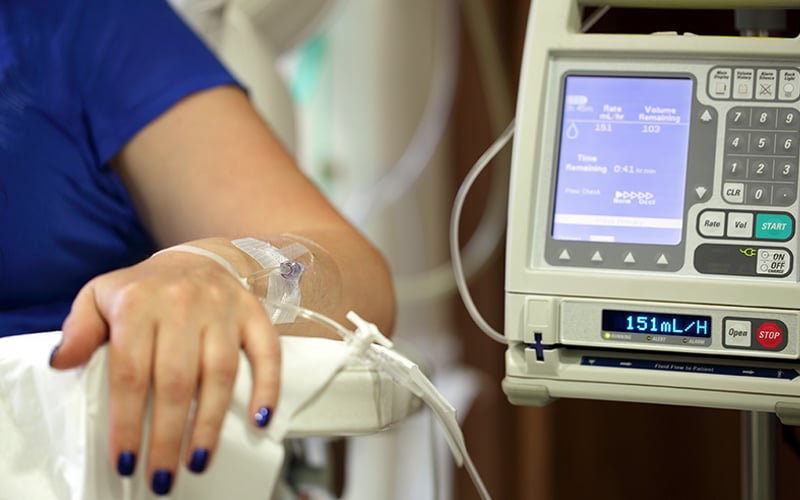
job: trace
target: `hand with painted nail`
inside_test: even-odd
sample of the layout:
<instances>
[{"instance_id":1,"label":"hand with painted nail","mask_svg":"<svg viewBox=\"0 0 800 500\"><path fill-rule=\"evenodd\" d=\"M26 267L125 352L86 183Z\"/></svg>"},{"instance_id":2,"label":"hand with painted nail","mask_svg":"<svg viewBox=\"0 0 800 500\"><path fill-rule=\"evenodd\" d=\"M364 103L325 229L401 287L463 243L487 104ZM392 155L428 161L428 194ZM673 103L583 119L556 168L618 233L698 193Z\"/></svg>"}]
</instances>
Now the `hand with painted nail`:
<instances>
[{"instance_id":1,"label":"hand with painted nail","mask_svg":"<svg viewBox=\"0 0 800 500\"><path fill-rule=\"evenodd\" d=\"M277 402L280 370L280 349L277 335L260 302L217 263L202 256L168 251L133 266L102 275L89 282L79 293L63 326L64 339L51 358L53 368L69 368L86 363L97 348L107 342L109 347L110 417L109 453L119 475L130 476L138 466L146 466L152 492L160 495L169 493L183 462L189 471L200 474L210 466L219 437L221 426L231 400L241 349L246 354L252 367L253 387L250 411L253 426L265 427ZM153 399L149 442L141 443L148 395L151 390ZM188 435L187 456L180 457L188 422L192 422ZM136 464L144 446L148 446L148 464ZM225 252L224 244L207 240L206 246L218 245L215 251ZM189 415L196 395L195 415Z\"/></svg>"}]
</instances>

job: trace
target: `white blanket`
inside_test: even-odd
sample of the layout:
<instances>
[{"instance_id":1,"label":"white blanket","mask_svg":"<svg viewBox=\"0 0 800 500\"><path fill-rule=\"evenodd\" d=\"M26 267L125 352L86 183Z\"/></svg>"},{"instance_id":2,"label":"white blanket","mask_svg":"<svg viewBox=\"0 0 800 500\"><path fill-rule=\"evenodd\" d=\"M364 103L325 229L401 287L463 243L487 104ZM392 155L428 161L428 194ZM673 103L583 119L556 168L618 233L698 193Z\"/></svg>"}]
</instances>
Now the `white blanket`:
<instances>
[{"instance_id":1,"label":"white blanket","mask_svg":"<svg viewBox=\"0 0 800 500\"><path fill-rule=\"evenodd\" d=\"M107 362L105 349L99 350L86 367L63 372L52 370L48 365L49 354L60 338L59 332L0 338L0 499L75 500L142 499L151 498L143 473L146 456L139 457L136 475L131 479L120 479L109 460L107 448ZM295 416L305 411L303 434L314 433L315 426L307 423L319 421L319 434L324 435L337 430L324 428L325 415L308 415L308 407L347 361L350 349L342 342L319 339L286 337L281 339L283 364L280 401L268 428L264 430L254 429L247 411L250 392L249 364L243 357L233 400L223 427L221 440L210 469L202 475L193 475L181 466L170 498L191 500L229 498L241 500L270 498L283 460L283 441ZM396 386L386 387L386 377L364 369L363 365L356 368L358 384L353 385L353 372L347 387L350 401L329 400L328 406L334 409L333 421L346 422L350 432L372 432L406 416L418 406ZM354 402L358 403L363 415L347 414ZM343 391L332 390L340 399Z\"/></svg>"}]
</instances>

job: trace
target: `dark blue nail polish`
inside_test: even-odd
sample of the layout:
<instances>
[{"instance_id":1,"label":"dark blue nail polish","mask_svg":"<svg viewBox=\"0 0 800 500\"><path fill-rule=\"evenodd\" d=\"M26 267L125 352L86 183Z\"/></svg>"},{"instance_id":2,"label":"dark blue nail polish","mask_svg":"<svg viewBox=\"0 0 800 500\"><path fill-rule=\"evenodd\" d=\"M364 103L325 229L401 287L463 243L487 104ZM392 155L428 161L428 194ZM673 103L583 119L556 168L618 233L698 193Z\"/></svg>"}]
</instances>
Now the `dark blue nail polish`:
<instances>
[{"instance_id":1,"label":"dark blue nail polish","mask_svg":"<svg viewBox=\"0 0 800 500\"><path fill-rule=\"evenodd\" d=\"M136 457L134 453L128 451L119 453L117 464L117 470L119 475L124 476L131 476L134 471L136 463Z\"/></svg>"},{"instance_id":2,"label":"dark blue nail polish","mask_svg":"<svg viewBox=\"0 0 800 500\"><path fill-rule=\"evenodd\" d=\"M173 477L173 474L167 470L159 469L154 472L151 482L151 490L157 495L167 495L171 489Z\"/></svg>"},{"instance_id":3,"label":"dark blue nail polish","mask_svg":"<svg viewBox=\"0 0 800 500\"><path fill-rule=\"evenodd\" d=\"M48 362L51 367L53 366L53 360L62 344L57 344L52 350L49 357L49 361Z\"/></svg>"},{"instance_id":4,"label":"dark blue nail polish","mask_svg":"<svg viewBox=\"0 0 800 500\"><path fill-rule=\"evenodd\" d=\"M254 420L256 425L263 428L267 426L271 418L272 414L272 410L266 407L261 407L254 416Z\"/></svg>"},{"instance_id":5,"label":"dark blue nail polish","mask_svg":"<svg viewBox=\"0 0 800 500\"><path fill-rule=\"evenodd\" d=\"M199 448L194 450L192 454L191 459L189 465L189 470L195 473L200 473L204 472L207 466L209 455L209 450Z\"/></svg>"}]
</instances>

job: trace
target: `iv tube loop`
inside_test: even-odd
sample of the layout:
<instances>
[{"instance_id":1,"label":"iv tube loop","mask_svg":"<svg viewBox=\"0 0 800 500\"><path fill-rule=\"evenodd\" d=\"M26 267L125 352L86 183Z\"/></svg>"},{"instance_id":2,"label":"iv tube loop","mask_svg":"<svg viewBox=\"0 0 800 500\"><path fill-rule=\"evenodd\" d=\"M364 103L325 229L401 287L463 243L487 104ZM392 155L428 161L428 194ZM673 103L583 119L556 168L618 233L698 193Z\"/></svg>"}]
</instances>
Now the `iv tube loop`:
<instances>
[{"instance_id":1,"label":"iv tube loop","mask_svg":"<svg viewBox=\"0 0 800 500\"><path fill-rule=\"evenodd\" d=\"M465 467L482 500L487 500L491 498L467 451L463 436L456 417L455 410L417 366L392 348L392 343L379 331L375 325L364 320L351 310L348 314L348 319L356 325L356 329L351 331L329 317L304 307L293 304L272 302L261 298L262 303L265 307L289 309L292 314L315 322L336 331L353 349L354 353L371 362L375 368L388 374L394 382L409 390L427 405L440 422L456 463Z\"/></svg>"}]
</instances>

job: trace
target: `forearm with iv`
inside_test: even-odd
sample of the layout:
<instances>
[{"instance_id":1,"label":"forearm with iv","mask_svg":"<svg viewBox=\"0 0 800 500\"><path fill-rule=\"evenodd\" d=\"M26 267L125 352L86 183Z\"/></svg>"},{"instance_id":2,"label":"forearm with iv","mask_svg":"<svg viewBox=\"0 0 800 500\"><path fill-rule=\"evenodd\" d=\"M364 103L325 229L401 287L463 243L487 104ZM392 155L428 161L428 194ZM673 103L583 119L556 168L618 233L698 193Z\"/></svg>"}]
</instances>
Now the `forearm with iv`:
<instances>
[{"instance_id":1,"label":"forearm with iv","mask_svg":"<svg viewBox=\"0 0 800 500\"><path fill-rule=\"evenodd\" d=\"M296 235L284 234L268 238L243 238L234 240L230 243L259 263L261 269L246 277L246 285L250 291L262 300L273 324L284 334L314 334L319 325L304 320L292 306L301 306L328 316L335 315L338 310L342 308L342 276L336 263L327 250L313 241ZM322 330L319 334L329 336L333 332ZM287 303L287 307L280 306Z\"/></svg>"},{"instance_id":2,"label":"forearm with iv","mask_svg":"<svg viewBox=\"0 0 800 500\"><path fill-rule=\"evenodd\" d=\"M217 262L263 302L271 320L282 334L314 335L338 338L335 333L297 315L295 309L278 305L300 306L337 319L343 318L344 313L356 305L344 303L348 300L343 290L343 275L335 259L327 249L308 238L291 234L281 234L269 236L236 238L232 240L217 238L195 241L167 248L159 252L178 251L201 255Z\"/></svg>"}]
</instances>

